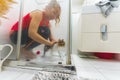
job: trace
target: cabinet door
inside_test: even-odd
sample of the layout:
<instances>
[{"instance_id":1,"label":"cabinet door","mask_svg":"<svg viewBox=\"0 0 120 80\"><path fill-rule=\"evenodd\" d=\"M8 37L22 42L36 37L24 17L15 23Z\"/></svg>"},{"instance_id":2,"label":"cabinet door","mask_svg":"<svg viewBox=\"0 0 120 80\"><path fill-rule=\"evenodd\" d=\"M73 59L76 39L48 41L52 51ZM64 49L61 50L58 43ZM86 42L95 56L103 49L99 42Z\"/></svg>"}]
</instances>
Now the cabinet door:
<instances>
[{"instance_id":1,"label":"cabinet door","mask_svg":"<svg viewBox=\"0 0 120 80\"><path fill-rule=\"evenodd\" d=\"M103 41L101 37L101 34L99 33L82 33L81 38L81 46L80 50L82 51L89 52L114 52L119 53L120 51L120 44L119 46L120 42L120 33L108 33L107 38L107 40Z\"/></svg>"},{"instance_id":2,"label":"cabinet door","mask_svg":"<svg viewBox=\"0 0 120 80\"><path fill-rule=\"evenodd\" d=\"M120 32L120 12L114 12L112 13L106 18L101 15L103 14L98 13L100 14L96 13L98 14L82 14L82 18L81 16L82 20L81 26L82 28L81 27L82 31L80 32L100 32L100 29L103 24L108 26L107 31L108 32Z\"/></svg>"}]
</instances>

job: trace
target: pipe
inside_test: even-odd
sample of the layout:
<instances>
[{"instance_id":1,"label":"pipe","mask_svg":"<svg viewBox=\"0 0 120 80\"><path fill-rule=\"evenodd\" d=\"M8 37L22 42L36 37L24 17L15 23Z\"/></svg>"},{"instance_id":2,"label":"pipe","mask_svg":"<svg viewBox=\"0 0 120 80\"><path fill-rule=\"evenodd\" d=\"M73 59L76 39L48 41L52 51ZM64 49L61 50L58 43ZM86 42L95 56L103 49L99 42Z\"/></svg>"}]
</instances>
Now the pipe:
<instances>
[{"instance_id":1,"label":"pipe","mask_svg":"<svg viewBox=\"0 0 120 80\"><path fill-rule=\"evenodd\" d=\"M0 45L0 52L4 47L8 47L6 46L10 47L11 50L10 51L8 54L4 59L0 61L0 73L2 71L2 67L3 63L11 54L13 50L13 46L9 44L3 44L5 45Z\"/></svg>"}]
</instances>

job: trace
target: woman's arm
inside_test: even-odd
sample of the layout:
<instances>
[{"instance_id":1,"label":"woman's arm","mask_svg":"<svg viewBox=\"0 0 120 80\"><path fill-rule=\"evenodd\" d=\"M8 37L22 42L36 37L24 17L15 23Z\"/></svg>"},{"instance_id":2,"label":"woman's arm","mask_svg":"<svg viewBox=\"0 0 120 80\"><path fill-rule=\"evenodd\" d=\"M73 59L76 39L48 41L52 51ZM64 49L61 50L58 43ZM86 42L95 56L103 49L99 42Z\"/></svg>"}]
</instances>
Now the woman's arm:
<instances>
[{"instance_id":1,"label":"woman's arm","mask_svg":"<svg viewBox=\"0 0 120 80\"><path fill-rule=\"evenodd\" d=\"M39 24L42 18L42 12L36 11L32 13L31 14L31 20L28 31L28 34L30 38L39 43L41 43L52 46L53 44L53 42L51 42L45 39L40 35L38 33Z\"/></svg>"}]
</instances>

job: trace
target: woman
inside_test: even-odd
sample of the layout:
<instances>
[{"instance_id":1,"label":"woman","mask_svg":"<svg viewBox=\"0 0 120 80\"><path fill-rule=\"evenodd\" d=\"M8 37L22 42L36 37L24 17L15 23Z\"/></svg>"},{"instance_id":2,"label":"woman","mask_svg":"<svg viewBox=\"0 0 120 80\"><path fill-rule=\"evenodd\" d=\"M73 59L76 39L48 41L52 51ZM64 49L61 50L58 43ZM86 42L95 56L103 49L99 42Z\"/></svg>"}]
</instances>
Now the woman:
<instances>
[{"instance_id":1,"label":"woman","mask_svg":"<svg viewBox=\"0 0 120 80\"><path fill-rule=\"evenodd\" d=\"M23 20L22 29L22 33L21 44L26 46L21 47L21 51L24 55L27 58L31 58L31 59L35 58L35 55L31 52L31 48L32 49L37 46L41 44L42 43L49 46L53 46L56 42L57 44L57 40L55 40L52 34L52 31L51 26L49 21L51 20L55 20L57 24L60 20L60 16L61 10L60 6L57 2L56 0L53 0L49 3L48 4L43 11L37 10L31 12L24 16ZM18 22L16 22L12 27L10 33L10 37L11 41L15 44L17 43L17 39L18 27Z\"/></svg>"}]
</instances>

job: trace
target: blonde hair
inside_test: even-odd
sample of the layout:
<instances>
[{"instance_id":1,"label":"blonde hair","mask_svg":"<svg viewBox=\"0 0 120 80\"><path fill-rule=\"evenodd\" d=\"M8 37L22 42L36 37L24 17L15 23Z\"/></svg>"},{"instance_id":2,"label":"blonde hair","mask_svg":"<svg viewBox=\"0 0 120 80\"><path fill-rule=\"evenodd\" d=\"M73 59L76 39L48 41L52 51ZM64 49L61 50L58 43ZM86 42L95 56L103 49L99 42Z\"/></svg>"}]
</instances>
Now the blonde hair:
<instances>
[{"instance_id":1,"label":"blonde hair","mask_svg":"<svg viewBox=\"0 0 120 80\"><path fill-rule=\"evenodd\" d=\"M56 24L60 22L60 18L61 8L59 3L55 0L52 0L48 3L47 8L54 8L56 13L57 13L56 20L55 18Z\"/></svg>"}]
</instances>

